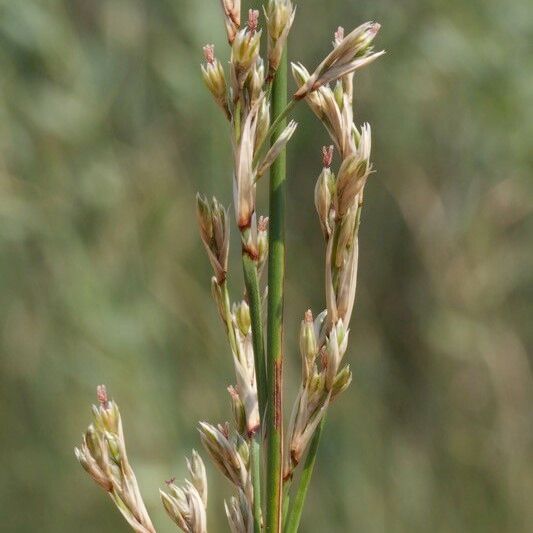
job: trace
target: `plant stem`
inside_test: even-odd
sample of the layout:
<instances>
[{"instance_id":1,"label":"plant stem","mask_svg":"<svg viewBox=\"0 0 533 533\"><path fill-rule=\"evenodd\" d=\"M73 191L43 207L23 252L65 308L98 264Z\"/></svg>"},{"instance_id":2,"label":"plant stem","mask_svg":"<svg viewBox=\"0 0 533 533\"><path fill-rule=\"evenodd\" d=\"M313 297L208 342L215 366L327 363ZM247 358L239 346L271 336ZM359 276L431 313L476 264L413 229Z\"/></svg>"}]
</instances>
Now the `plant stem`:
<instances>
[{"instance_id":1,"label":"plant stem","mask_svg":"<svg viewBox=\"0 0 533 533\"><path fill-rule=\"evenodd\" d=\"M251 324L256 378L257 382L259 410L262 425L266 406L267 384L267 379L264 344L263 327L261 308L261 298L257 266L256 262L243 250L242 258L245 284L249 302L250 310Z\"/></svg>"},{"instance_id":2,"label":"plant stem","mask_svg":"<svg viewBox=\"0 0 533 533\"><path fill-rule=\"evenodd\" d=\"M270 175L270 209L269 258L268 281L269 292L268 297L268 333L267 340L268 354L267 365L268 387L267 412L267 428L266 432L268 448L267 475L267 510L266 529L267 533L281 533L282 517L282 452L283 448L282 415L283 306L283 296L285 265L285 237L284 233L285 217L286 163L285 149L272 165ZM287 105L287 59L285 50L272 87L272 110L274 122L278 124L272 136L271 143L275 142L285 125L285 120L276 121Z\"/></svg>"},{"instance_id":3,"label":"plant stem","mask_svg":"<svg viewBox=\"0 0 533 533\"><path fill-rule=\"evenodd\" d=\"M269 129L267 133L267 137L270 135L274 135L276 131L282 131L286 124L286 117L292 110L298 102L300 100L291 99L289 103L284 105L284 107L278 115L272 113L275 118ZM286 96L285 101L286 103Z\"/></svg>"},{"instance_id":4,"label":"plant stem","mask_svg":"<svg viewBox=\"0 0 533 533\"><path fill-rule=\"evenodd\" d=\"M315 432L313 436L298 485L296 494L287 519L287 524L284 533L297 533L304 505L308 489L313 472L321 436L325 422L325 415Z\"/></svg>"},{"instance_id":5,"label":"plant stem","mask_svg":"<svg viewBox=\"0 0 533 533\"><path fill-rule=\"evenodd\" d=\"M225 326L227 331L228 339L233 353L238 357L239 352L232 323L231 312L231 302L230 300L227 282L228 281L224 280L221 285L221 289L224 300L224 316Z\"/></svg>"},{"instance_id":6,"label":"plant stem","mask_svg":"<svg viewBox=\"0 0 533 533\"><path fill-rule=\"evenodd\" d=\"M260 475L261 463L261 458L260 445L261 433L259 430L256 435L251 438L250 447L251 445L251 463L252 473L253 495L253 507L254 529L254 533L261 533L262 512L261 505L261 479Z\"/></svg>"},{"instance_id":7,"label":"plant stem","mask_svg":"<svg viewBox=\"0 0 533 533\"><path fill-rule=\"evenodd\" d=\"M291 478L284 481L283 492L283 504L282 525L283 531L285 531L290 505L291 498L291 494L292 478Z\"/></svg>"}]
</instances>

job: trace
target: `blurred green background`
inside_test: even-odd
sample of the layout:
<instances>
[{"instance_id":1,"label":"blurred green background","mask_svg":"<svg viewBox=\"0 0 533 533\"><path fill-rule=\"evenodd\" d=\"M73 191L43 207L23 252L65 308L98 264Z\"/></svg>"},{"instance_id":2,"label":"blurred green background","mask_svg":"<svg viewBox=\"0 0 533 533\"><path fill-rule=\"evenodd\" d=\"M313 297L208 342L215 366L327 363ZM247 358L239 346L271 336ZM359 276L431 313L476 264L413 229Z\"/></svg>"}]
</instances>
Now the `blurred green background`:
<instances>
[{"instance_id":1,"label":"blurred green background","mask_svg":"<svg viewBox=\"0 0 533 533\"><path fill-rule=\"evenodd\" d=\"M231 416L225 387L234 380L231 362L209 291L210 269L196 230L193 195L198 190L231 203L230 152L225 121L203 87L199 71L202 43L215 42L220 59L228 59L218 0L4 0L0 2L0 530L9 532L128 531L117 511L77 465L72 452L89 421L95 386L104 381L121 407L131 458L158 531L174 531L158 502L158 488L167 477L185 475L184 454L198 444L196 420L223 421ZM357 121L373 123L375 174L368 186L361 239L359 290L349 353L354 372L354 385L331 412L302 528L302 532L519 533L533 531L533 428L532 409L533 223L533 71L531 64L533 17L530 0L301 0L289 54L311 68L330 48L331 36L338 23L350 28L372 18L384 25L377 44L389 53L357 77ZM300 124L289 159L286 399L292 403L299 374L295 337L303 310L323 308L323 245L313 207L313 186L320 167L319 148L329 140L303 105L295 112ZM210 531L228 531L221 506L230 489L210 465ZM231 282L234 296L241 291L240 266L234 245ZM266 212L265 185L260 190L260 212Z\"/></svg>"}]
</instances>

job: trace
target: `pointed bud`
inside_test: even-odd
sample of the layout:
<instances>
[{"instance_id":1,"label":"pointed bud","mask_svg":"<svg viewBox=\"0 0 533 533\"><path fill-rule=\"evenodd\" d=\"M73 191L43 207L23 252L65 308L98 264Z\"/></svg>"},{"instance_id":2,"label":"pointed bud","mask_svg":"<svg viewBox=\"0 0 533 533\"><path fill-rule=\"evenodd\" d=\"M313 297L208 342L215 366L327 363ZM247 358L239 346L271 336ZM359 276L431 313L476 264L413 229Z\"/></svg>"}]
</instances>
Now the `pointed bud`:
<instances>
[{"instance_id":1,"label":"pointed bud","mask_svg":"<svg viewBox=\"0 0 533 533\"><path fill-rule=\"evenodd\" d=\"M318 344L315 332L312 312L309 309L305 314L304 320L301 322L299 345L300 343L300 351L302 359L303 378L303 383L306 384L312 375L316 357L318 352Z\"/></svg>"},{"instance_id":2,"label":"pointed bud","mask_svg":"<svg viewBox=\"0 0 533 533\"><path fill-rule=\"evenodd\" d=\"M352 246L355 236L355 232L358 207L357 205L353 205L344 216L341 220L340 226L340 230L338 234L337 249L336 248L335 267L340 268L344 266L345 259L348 253L348 249Z\"/></svg>"},{"instance_id":3,"label":"pointed bud","mask_svg":"<svg viewBox=\"0 0 533 533\"><path fill-rule=\"evenodd\" d=\"M346 213L354 204L358 195L363 189L370 174L371 170L370 156L371 144L371 132L369 124L365 124L362 129L361 137L356 152L345 158L339 170L336 184L337 200L337 217L343 217Z\"/></svg>"},{"instance_id":4,"label":"pointed bud","mask_svg":"<svg viewBox=\"0 0 533 533\"><path fill-rule=\"evenodd\" d=\"M186 479L184 487L179 487L172 482L168 483L169 495L160 489L160 496L164 507L168 515L175 524L185 532L206 533L207 529L206 508L201 496L194 484Z\"/></svg>"},{"instance_id":5,"label":"pointed bud","mask_svg":"<svg viewBox=\"0 0 533 533\"><path fill-rule=\"evenodd\" d=\"M352 373L349 365L346 365L337 375L334 381L331 393L332 395L332 400L336 398L340 394L346 390L350 385L352 381Z\"/></svg>"},{"instance_id":6,"label":"pointed bud","mask_svg":"<svg viewBox=\"0 0 533 533\"><path fill-rule=\"evenodd\" d=\"M251 533L254 527L252 509L245 494L242 490L238 490L238 498L232 497L229 503L225 502L224 505L226 514L230 528L231 533Z\"/></svg>"},{"instance_id":7,"label":"pointed bud","mask_svg":"<svg viewBox=\"0 0 533 533\"><path fill-rule=\"evenodd\" d=\"M260 216L258 223L257 250L258 248L258 259L259 265L263 265L266 261L268 257L268 226L269 218L267 217Z\"/></svg>"},{"instance_id":8,"label":"pointed bud","mask_svg":"<svg viewBox=\"0 0 533 533\"><path fill-rule=\"evenodd\" d=\"M267 23L268 34L269 38L268 43L269 73L269 78L272 79L277 71L290 30L294 21L295 13L295 9L290 0L269 0L267 6L264 10Z\"/></svg>"},{"instance_id":9,"label":"pointed bud","mask_svg":"<svg viewBox=\"0 0 533 533\"><path fill-rule=\"evenodd\" d=\"M210 205L205 197L197 194L197 218L199 226L201 238L214 271L216 278L219 283L223 281L226 277L229 252L229 227L227 211L221 206L214 197Z\"/></svg>"},{"instance_id":10,"label":"pointed bud","mask_svg":"<svg viewBox=\"0 0 533 533\"><path fill-rule=\"evenodd\" d=\"M329 222L330 212L332 205L332 196L331 191L334 180L334 176L329 168L324 168L318 178L315 187L314 195L315 205L323 233L326 239L331 235L331 226Z\"/></svg>"},{"instance_id":11,"label":"pointed bud","mask_svg":"<svg viewBox=\"0 0 533 533\"><path fill-rule=\"evenodd\" d=\"M191 459L186 459L187 466L191 479L191 481L201 497L204 507L207 507L208 488L206 471L204 463L199 454L193 449Z\"/></svg>"},{"instance_id":12,"label":"pointed bud","mask_svg":"<svg viewBox=\"0 0 533 533\"><path fill-rule=\"evenodd\" d=\"M286 145L291 138L297 128L297 124L293 119L289 123L277 138L275 142L268 151L258 168L257 173L258 178L264 174L285 148Z\"/></svg>"},{"instance_id":13,"label":"pointed bud","mask_svg":"<svg viewBox=\"0 0 533 533\"><path fill-rule=\"evenodd\" d=\"M267 98L262 98L258 109L257 122L256 134L254 146L254 153L256 153L263 144L266 139L270 126L270 104Z\"/></svg>"},{"instance_id":14,"label":"pointed bud","mask_svg":"<svg viewBox=\"0 0 533 533\"><path fill-rule=\"evenodd\" d=\"M334 91L333 91L336 103L337 103L338 107L342 110L344 101L344 91L342 81L338 80L335 84Z\"/></svg>"},{"instance_id":15,"label":"pointed bud","mask_svg":"<svg viewBox=\"0 0 533 533\"><path fill-rule=\"evenodd\" d=\"M197 210L197 218L200 230L202 240L209 243L213 236L213 227L210 208L208 200L204 197L197 193L196 197L197 203L196 202Z\"/></svg>"},{"instance_id":16,"label":"pointed bud","mask_svg":"<svg viewBox=\"0 0 533 533\"><path fill-rule=\"evenodd\" d=\"M259 57L261 31L257 31L257 26L252 26L253 29L247 28L239 31L236 36L232 44L231 64L232 66L232 81L235 94L238 94L242 88L253 66L256 64Z\"/></svg>"},{"instance_id":17,"label":"pointed bud","mask_svg":"<svg viewBox=\"0 0 533 533\"><path fill-rule=\"evenodd\" d=\"M326 355L325 364L326 368L325 379L325 386L327 391L331 391L335 379L337 374L341 359L336 328L333 328L327 340L326 349Z\"/></svg>"},{"instance_id":18,"label":"pointed bud","mask_svg":"<svg viewBox=\"0 0 533 533\"><path fill-rule=\"evenodd\" d=\"M295 94L295 99L300 99L305 97L310 93L327 84L343 77L368 64L385 52L372 53L372 43L380 27L378 23L367 22L354 30L342 39L336 42L336 46L326 57L311 76L300 87Z\"/></svg>"},{"instance_id":19,"label":"pointed bud","mask_svg":"<svg viewBox=\"0 0 533 533\"><path fill-rule=\"evenodd\" d=\"M207 45L203 48L206 64L201 66L202 76L207 87L211 93L215 101L224 111L228 119L230 115L227 99L227 88L224 70L220 62L215 58L214 51L214 45Z\"/></svg>"},{"instance_id":20,"label":"pointed bud","mask_svg":"<svg viewBox=\"0 0 533 533\"><path fill-rule=\"evenodd\" d=\"M255 104L259 99L261 97L265 78L264 64L262 58L258 57L258 58L254 65L253 65L247 81L247 86L251 105Z\"/></svg>"},{"instance_id":21,"label":"pointed bud","mask_svg":"<svg viewBox=\"0 0 533 533\"><path fill-rule=\"evenodd\" d=\"M221 0L221 3L224 14L227 33L229 43L232 44L238 31L240 27L241 9L241 0Z\"/></svg>"},{"instance_id":22,"label":"pointed bud","mask_svg":"<svg viewBox=\"0 0 533 533\"><path fill-rule=\"evenodd\" d=\"M217 427L200 421L199 428L202 443L216 466L228 479L243 490L247 484L248 476L247 464L243 459L241 455L242 451L242 440L237 435L237 442L233 439L230 440L229 430L226 425Z\"/></svg>"},{"instance_id":23,"label":"pointed bud","mask_svg":"<svg viewBox=\"0 0 533 533\"><path fill-rule=\"evenodd\" d=\"M233 386L229 386L227 390L230 394L232 409L237 430L241 435L246 433L247 429L246 419L246 415L244 405L241 400L237 391Z\"/></svg>"},{"instance_id":24,"label":"pointed bud","mask_svg":"<svg viewBox=\"0 0 533 533\"><path fill-rule=\"evenodd\" d=\"M233 310L236 320L238 326L243 336L247 336L251 329L251 322L250 311L249 306L246 301L242 300L239 305L235 305Z\"/></svg>"}]
</instances>

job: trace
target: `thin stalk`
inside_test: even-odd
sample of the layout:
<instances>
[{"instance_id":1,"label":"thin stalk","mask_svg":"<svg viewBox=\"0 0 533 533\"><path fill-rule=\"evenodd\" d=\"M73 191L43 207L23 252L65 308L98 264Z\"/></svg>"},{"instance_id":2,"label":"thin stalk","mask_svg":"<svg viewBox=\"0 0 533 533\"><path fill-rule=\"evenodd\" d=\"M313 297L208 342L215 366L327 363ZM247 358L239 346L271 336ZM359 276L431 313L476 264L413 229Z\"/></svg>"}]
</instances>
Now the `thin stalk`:
<instances>
[{"instance_id":1,"label":"thin stalk","mask_svg":"<svg viewBox=\"0 0 533 533\"><path fill-rule=\"evenodd\" d=\"M291 499L291 494L290 494L292 483L292 478L285 480L283 490L283 512L282 525L283 531L285 531Z\"/></svg>"},{"instance_id":2,"label":"thin stalk","mask_svg":"<svg viewBox=\"0 0 533 533\"><path fill-rule=\"evenodd\" d=\"M313 436L310 446L302 472L294 499L288 515L287 523L283 533L297 533L308 489L313 472L321 437L325 422L325 415Z\"/></svg>"},{"instance_id":3,"label":"thin stalk","mask_svg":"<svg viewBox=\"0 0 533 533\"><path fill-rule=\"evenodd\" d=\"M240 354L239 353L232 322L231 313L231 303L228 289L227 282L225 279L221 284L221 289L224 300L224 319L228 337L232 351L236 355Z\"/></svg>"},{"instance_id":4,"label":"thin stalk","mask_svg":"<svg viewBox=\"0 0 533 533\"><path fill-rule=\"evenodd\" d=\"M252 483L253 487L253 509L254 529L254 533L261 533L262 512L261 503L261 479L260 475L261 465L261 455L260 446L261 432L259 431L256 435L252 437L250 442L251 452Z\"/></svg>"},{"instance_id":5,"label":"thin stalk","mask_svg":"<svg viewBox=\"0 0 533 533\"><path fill-rule=\"evenodd\" d=\"M271 124L267 133L267 137L271 135L273 136L277 131L281 132L287 123L285 119L299 101L293 98L288 104L285 103L284 107L281 112L277 116L274 112L273 115L275 118L272 124ZM286 97L285 98L286 103Z\"/></svg>"},{"instance_id":6,"label":"thin stalk","mask_svg":"<svg viewBox=\"0 0 533 533\"><path fill-rule=\"evenodd\" d=\"M260 144L255 153L253 164L254 168L258 165L259 161L266 151L264 148L264 144L268 138L272 138L275 132L281 132L286 124L286 120L284 120L292 110L299 100L292 99L275 119L267 131L267 133L265 136L265 140Z\"/></svg>"},{"instance_id":7,"label":"thin stalk","mask_svg":"<svg viewBox=\"0 0 533 533\"><path fill-rule=\"evenodd\" d=\"M268 449L267 472L267 506L266 529L267 533L280 533L282 525L282 451L283 447L282 414L282 370L283 348L283 298L285 263L285 237L284 233L285 219L286 155L284 150L270 168L270 209L269 258L268 281L269 290L268 299L267 371L268 381L267 416L267 428L266 433ZM287 105L287 59L285 50L276 76L273 83L271 100L273 117L277 126L272 135L271 142L275 142L285 125L285 119L277 120Z\"/></svg>"},{"instance_id":8,"label":"thin stalk","mask_svg":"<svg viewBox=\"0 0 533 533\"><path fill-rule=\"evenodd\" d=\"M256 378L257 382L259 410L262 424L265 413L267 390L267 378L265 357L263 327L261 308L262 307L258 273L256 262L243 250L242 258L245 284L249 302L254 356Z\"/></svg>"}]
</instances>

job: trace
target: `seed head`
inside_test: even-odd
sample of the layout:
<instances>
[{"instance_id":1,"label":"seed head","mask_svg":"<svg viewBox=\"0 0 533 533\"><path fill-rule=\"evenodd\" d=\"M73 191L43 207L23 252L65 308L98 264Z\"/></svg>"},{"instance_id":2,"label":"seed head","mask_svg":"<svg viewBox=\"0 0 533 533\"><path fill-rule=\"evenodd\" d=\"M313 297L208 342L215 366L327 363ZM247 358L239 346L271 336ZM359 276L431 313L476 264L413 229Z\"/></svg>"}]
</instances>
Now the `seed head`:
<instances>
[{"instance_id":1,"label":"seed head","mask_svg":"<svg viewBox=\"0 0 533 533\"><path fill-rule=\"evenodd\" d=\"M320 64L315 71L299 89L295 94L295 98L299 99L303 98L320 87L351 73L371 62L385 52L372 53L372 43L380 27L378 23L368 22L353 30L350 34L338 40L342 33L337 32L335 40L335 47Z\"/></svg>"}]
</instances>

